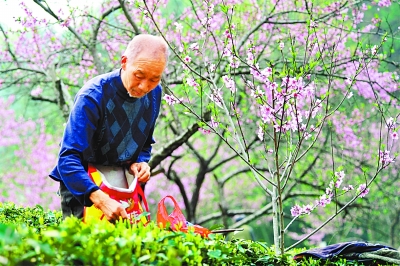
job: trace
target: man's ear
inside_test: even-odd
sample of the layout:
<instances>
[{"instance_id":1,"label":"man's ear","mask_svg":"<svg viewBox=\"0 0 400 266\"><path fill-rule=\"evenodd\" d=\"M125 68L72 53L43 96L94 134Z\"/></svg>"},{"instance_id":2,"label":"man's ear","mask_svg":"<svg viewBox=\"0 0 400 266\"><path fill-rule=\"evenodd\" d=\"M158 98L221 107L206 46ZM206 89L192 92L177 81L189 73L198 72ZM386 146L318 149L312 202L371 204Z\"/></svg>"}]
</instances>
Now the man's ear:
<instances>
[{"instance_id":1,"label":"man's ear","mask_svg":"<svg viewBox=\"0 0 400 266\"><path fill-rule=\"evenodd\" d=\"M121 67L124 71L125 70L127 62L127 58L124 54L121 58Z\"/></svg>"}]
</instances>

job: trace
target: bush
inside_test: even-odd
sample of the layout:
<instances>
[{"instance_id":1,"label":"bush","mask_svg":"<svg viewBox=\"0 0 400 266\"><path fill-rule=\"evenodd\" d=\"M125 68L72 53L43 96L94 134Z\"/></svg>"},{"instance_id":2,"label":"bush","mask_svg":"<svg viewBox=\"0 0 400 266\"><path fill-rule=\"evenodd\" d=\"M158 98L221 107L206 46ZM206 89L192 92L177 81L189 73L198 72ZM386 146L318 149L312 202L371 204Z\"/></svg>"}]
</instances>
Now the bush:
<instances>
[{"instance_id":1,"label":"bush","mask_svg":"<svg viewBox=\"0 0 400 266\"><path fill-rule=\"evenodd\" d=\"M19 207L12 203L11 202L3 203L0 202L0 223L5 224L25 224L25 225L36 229L38 233L42 229L52 225L58 225L62 220L62 213L59 211L45 211L42 206L38 205L34 207Z\"/></svg>"},{"instance_id":2,"label":"bush","mask_svg":"<svg viewBox=\"0 0 400 266\"><path fill-rule=\"evenodd\" d=\"M292 265L321 265L318 261L310 259L298 264L292 260L294 254L303 250L294 250L282 256L278 256L274 253L274 249L261 242L242 240L225 241L223 235L213 234L207 239L193 233L174 232L161 229L153 222L145 226L141 224L132 225L126 221L118 222L114 225L105 221L99 221L84 223L73 217L61 221L61 213L56 211L45 211L39 206L32 208L16 207L13 203L0 204L0 265ZM356 263L348 264L343 260L329 265L360 265Z\"/></svg>"}]
</instances>

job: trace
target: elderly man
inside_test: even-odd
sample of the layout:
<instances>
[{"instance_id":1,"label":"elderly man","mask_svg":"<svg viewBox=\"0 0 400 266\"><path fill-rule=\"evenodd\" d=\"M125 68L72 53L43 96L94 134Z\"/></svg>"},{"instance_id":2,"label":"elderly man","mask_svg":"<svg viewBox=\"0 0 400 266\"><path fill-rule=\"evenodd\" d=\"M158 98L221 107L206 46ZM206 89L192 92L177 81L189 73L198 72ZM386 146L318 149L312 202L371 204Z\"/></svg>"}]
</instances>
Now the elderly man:
<instances>
[{"instance_id":1,"label":"elderly man","mask_svg":"<svg viewBox=\"0 0 400 266\"><path fill-rule=\"evenodd\" d=\"M150 177L150 168L147 163L150 159L151 147L154 143L153 134L155 123L159 113L162 89L159 84L168 59L168 46L161 37L144 34L133 38L121 58L121 68L106 74L100 75L87 82L77 94L63 136L57 165L50 174L51 178L60 182L61 205L64 218L71 215L82 218L84 206L95 206L103 212L106 219L110 221L128 218L126 210L120 203L112 199L100 189L90 178L87 172L89 164L93 164L109 166L119 166L128 169L130 173L137 177L139 182L147 182Z\"/></svg>"}]
</instances>

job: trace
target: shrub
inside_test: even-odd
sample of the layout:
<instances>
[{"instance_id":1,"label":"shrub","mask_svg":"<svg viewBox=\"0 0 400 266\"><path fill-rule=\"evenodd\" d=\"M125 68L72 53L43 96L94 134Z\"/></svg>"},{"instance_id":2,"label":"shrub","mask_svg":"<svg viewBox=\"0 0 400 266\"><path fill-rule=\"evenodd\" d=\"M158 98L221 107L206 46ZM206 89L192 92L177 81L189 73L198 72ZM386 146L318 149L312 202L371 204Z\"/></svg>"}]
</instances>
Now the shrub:
<instances>
[{"instance_id":1,"label":"shrub","mask_svg":"<svg viewBox=\"0 0 400 266\"><path fill-rule=\"evenodd\" d=\"M283 265L320 265L319 261L311 259L298 263L292 260L294 254L303 250L294 250L282 256L277 256L272 247L268 247L265 243L237 239L225 242L224 235L212 234L206 239L192 232L186 233L176 232L160 229L153 221L146 225L138 224L131 225L128 221L123 221L112 224L105 221L89 221L85 224L73 216L61 222L61 213L56 211L45 211L39 206L32 208L26 208L18 207L11 203L0 204L0 265ZM356 263L348 264L343 260L328 265L362 265Z\"/></svg>"},{"instance_id":2,"label":"shrub","mask_svg":"<svg viewBox=\"0 0 400 266\"><path fill-rule=\"evenodd\" d=\"M25 225L36 229L37 233L38 232L45 227L53 225L57 225L61 222L62 218L62 213L59 211L45 211L42 206L38 205L34 207L21 207L17 206L13 203L9 202L3 203L0 202L0 223L5 224L25 224Z\"/></svg>"}]
</instances>

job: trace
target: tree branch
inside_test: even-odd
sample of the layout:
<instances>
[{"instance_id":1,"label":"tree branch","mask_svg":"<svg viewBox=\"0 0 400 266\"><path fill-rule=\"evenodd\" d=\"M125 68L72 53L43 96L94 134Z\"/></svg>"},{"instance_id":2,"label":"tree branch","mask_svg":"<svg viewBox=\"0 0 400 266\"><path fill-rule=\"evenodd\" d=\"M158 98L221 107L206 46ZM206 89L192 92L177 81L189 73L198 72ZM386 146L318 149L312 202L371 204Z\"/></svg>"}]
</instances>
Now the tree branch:
<instances>
[{"instance_id":1,"label":"tree branch","mask_svg":"<svg viewBox=\"0 0 400 266\"><path fill-rule=\"evenodd\" d=\"M125 5L125 1L123 0L118 0L126 17L131 25L133 27L136 34L137 35L139 35L141 32L137 25L136 24L133 20L128 11Z\"/></svg>"},{"instance_id":2,"label":"tree branch","mask_svg":"<svg viewBox=\"0 0 400 266\"><path fill-rule=\"evenodd\" d=\"M152 169L159 165L159 163L167 157L171 155L173 151L179 147L183 144L193 135L198 131L199 127L199 125L195 122L184 132L175 139L168 143L159 151L153 155L151 160L149 161L149 165Z\"/></svg>"},{"instance_id":3,"label":"tree branch","mask_svg":"<svg viewBox=\"0 0 400 266\"><path fill-rule=\"evenodd\" d=\"M46 1L37 0L33 0L34 2L40 6L43 10L49 14L59 22L61 23L65 21L63 20L56 15L50 8L47 4ZM75 35L78 40L87 48L90 49L89 43L84 40L71 26L67 26L68 30L74 35ZM46 3L47 7L45 7L42 3L42 2Z\"/></svg>"}]
</instances>

